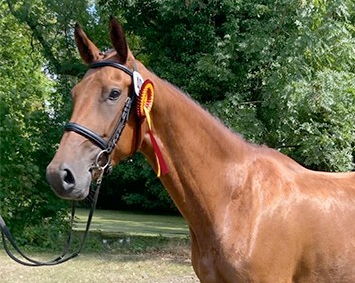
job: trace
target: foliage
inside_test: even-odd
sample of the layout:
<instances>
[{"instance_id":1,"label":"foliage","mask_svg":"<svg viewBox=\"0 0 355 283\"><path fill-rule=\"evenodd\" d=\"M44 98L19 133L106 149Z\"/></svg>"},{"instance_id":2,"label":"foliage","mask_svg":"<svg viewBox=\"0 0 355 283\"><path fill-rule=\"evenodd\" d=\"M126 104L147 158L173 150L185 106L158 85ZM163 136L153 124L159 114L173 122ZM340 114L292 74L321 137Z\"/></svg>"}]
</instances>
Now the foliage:
<instances>
[{"instance_id":1,"label":"foliage","mask_svg":"<svg viewBox=\"0 0 355 283\"><path fill-rule=\"evenodd\" d=\"M112 174L105 179L103 185L103 189L101 190L98 207L109 209L128 210L143 210L151 212L167 213L176 212L176 209L166 191L161 186L160 182L156 177L155 173L150 168L150 166L141 154L137 154L133 158L121 163L113 170Z\"/></svg>"},{"instance_id":2,"label":"foliage","mask_svg":"<svg viewBox=\"0 0 355 283\"><path fill-rule=\"evenodd\" d=\"M228 126L241 133L249 140L259 143L265 143L290 155L303 164L314 169L338 171L350 170L354 167L353 160L354 131L350 125L353 120L353 107L355 100L353 93L355 48L354 34L355 26L354 2L350 0L344 1L249 1L245 2L225 0L221 1L158 1L138 0L134 1L106 1L101 5L109 10L126 10L127 28L139 35L142 41L141 52L149 54L148 62L158 74L181 87L195 98L206 105L211 112L218 115ZM311 105L317 97L319 97L317 105Z\"/></svg>"},{"instance_id":3,"label":"foliage","mask_svg":"<svg viewBox=\"0 0 355 283\"><path fill-rule=\"evenodd\" d=\"M228 126L252 142L265 143L291 156L301 163L313 169L337 171L354 170L354 132L353 128L355 97L355 4L353 0L322 1L282 0L277 2L268 0L177 1L167 0L94 0L64 1L47 0L21 1L8 0L0 3L0 27L2 35L0 39L1 114L0 173L0 212L20 230L27 223L39 225L61 214L64 205L49 190L44 177L45 167L53 155L62 133L62 126L70 114L71 104L68 93L85 71L77 53L73 38L73 24L78 21L102 50L110 48L107 26L109 14L118 17L124 24L130 46L134 54L160 76L177 85L221 119ZM99 206L103 208L143 209L158 211L172 211L172 203L142 156L138 155L118 166L103 185Z\"/></svg>"},{"instance_id":4,"label":"foliage","mask_svg":"<svg viewBox=\"0 0 355 283\"><path fill-rule=\"evenodd\" d=\"M14 232L19 233L28 230L31 225L39 226L56 224L63 213L63 204L55 197L44 180L45 164L53 153L53 150L47 151L51 146L47 144L47 134L46 130L50 131L53 127L47 123L50 113L48 106L52 99L50 95L53 91L54 85L42 71L44 59L31 44L31 35L28 29L19 23L10 13L0 18L0 30L2 35L0 39L0 56L1 60L0 73L1 80L0 89L0 167L0 213L7 220L11 220L10 225ZM28 234L26 238L31 242L35 237ZM8 12L5 5L1 3L1 8Z\"/></svg>"},{"instance_id":5,"label":"foliage","mask_svg":"<svg viewBox=\"0 0 355 283\"><path fill-rule=\"evenodd\" d=\"M355 55L353 51L355 46L354 33L354 1L339 1L327 2L319 1L307 3L292 2L284 7L285 11L290 11L294 6L291 21L289 17L283 22L283 26L289 27L286 34L280 32L274 41L274 48L278 53L263 71L262 82L263 88L259 91L262 98L262 106L260 110L260 116L269 132L265 136L265 140L274 147L285 147L285 152L309 167L320 170L344 171L353 169L354 131L350 121L354 121L354 107L355 103L354 88Z\"/></svg>"}]
</instances>

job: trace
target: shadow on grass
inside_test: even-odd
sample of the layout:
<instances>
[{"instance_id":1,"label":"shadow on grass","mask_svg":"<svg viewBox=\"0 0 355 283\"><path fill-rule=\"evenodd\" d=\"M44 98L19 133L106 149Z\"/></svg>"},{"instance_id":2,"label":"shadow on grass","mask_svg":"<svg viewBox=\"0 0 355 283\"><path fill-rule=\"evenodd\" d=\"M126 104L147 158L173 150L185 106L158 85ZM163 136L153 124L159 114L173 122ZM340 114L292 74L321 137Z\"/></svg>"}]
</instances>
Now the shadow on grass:
<instances>
[{"instance_id":1,"label":"shadow on grass","mask_svg":"<svg viewBox=\"0 0 355 283\"><path fill-rule=\"evenodd\" d=\"M84 246L82 254L90 256L101 256L109 258L116 255L123 260L139 261L151 259L160 259L183 264L190 263L190 243L187 226L185 220L181 217L137 214L127 212L105 211L96 211L89 237ZM42 231L45 235L39 234L34 239L43 238L47 239L48 244L45 246L34 243L29 243L19 246L24 252L37 255L44 260L48 259L52 259L53 255L57 256L62 252L62 248L67 238L67 233L52 233L49 231ZM84 234L86 215L87 210L79 210L78 216L77 227L74 231L73 238L72 252L77 250L81 243L82 238Z\"/></svg>"},{"instance_id":2,"label":"shadow on grass","mask_svg":"<svg viewBox=\"0 0 355 283\"><path fill-rule=\"evenodd\" d=\"M140 261L146 259L151 259L158 258L176 263L186 264L190 264L190 242L189 237L174 237L176 238L159 236L144 236L98 232L96 231L91 233L83 251L86 254L103 254L107 257L119 254L123 256L122 259Z\"/></svg>"},{"instance_id":3,"label":"shadow on grass","mask_svg":"<svg viewBox=\"0 0 355 283\"><path fill-rule=\"evenodd\" d=\"M134 262L152 260L162 260L166 262L171 262L175 264L187 265L191 265L190 256L190 241L188 237L181 238L181 237L145 236L130 235L113 233L106 233L94 231L89 236L80 255L87 257L99 257L104 261L110 261L114 258L115 261L125 262L130 261ZM45 261L52 259L61 253L61 246L52 249L48 249L32 246L22 246L21 249L32 258ZM70 253L77 250L81 243L84 232L76 231L73 235L72 247ZM60 241L59 245L61 245L65 241Z\"/></svg>"},{"instance_id":4,"label":"shadow on grass","mask_svg":"<svg viewBox=\"0 0 355 283\"><path fill-rule=\"evenodd\" d=\"M186 237L189 233L187 223L183 218L178 216L156 215L127 212L104 210L96 210L94 214L91 226L91 231L100 231L106 233L110 233L114 234L121 233L132 235L149 236L156 236L161 235L165 237ZM84 231L88 212L84 209L77 209L76 225L75 226L77 231Z\"/></svg>"}]
</instances>

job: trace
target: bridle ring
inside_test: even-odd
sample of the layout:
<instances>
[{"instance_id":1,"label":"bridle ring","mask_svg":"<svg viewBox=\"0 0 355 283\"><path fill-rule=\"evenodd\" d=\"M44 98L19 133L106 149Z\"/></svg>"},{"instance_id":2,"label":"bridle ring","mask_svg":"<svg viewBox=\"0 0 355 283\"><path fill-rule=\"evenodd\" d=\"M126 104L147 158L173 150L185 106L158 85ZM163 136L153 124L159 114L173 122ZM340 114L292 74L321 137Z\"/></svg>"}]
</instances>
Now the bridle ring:
<instances>
[{"instance_id":1,"label":"bridle ring","mask_svg":"<svg viewBox=\"0 0 355 283\"><path fill-rule=\"evenodd\" d=\"M107 151L106 149L102 150L97 156L95 162L95 168L100 169L98 170L103 170L103 171L110 166L111 161L110 156ZM101 158L104 153L106 156L106 160L107 158L106 164L103 165L103 167L101 163L100 165Z\"/></svg>"}]
</instances>

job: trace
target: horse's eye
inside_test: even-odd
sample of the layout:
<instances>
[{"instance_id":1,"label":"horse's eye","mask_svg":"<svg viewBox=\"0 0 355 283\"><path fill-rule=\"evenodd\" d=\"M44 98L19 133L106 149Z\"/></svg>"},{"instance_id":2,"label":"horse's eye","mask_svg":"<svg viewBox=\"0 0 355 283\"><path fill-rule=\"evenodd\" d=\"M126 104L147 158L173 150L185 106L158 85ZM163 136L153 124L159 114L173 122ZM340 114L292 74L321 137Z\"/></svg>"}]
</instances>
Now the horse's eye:
<instances>
[{"instance_id":1,"label":"horse's eye","mask_svg":"<svg viewBox=\"0 0 355 283\"><path fill-rule=\"evenodd\" d=\"M110 92L109 99L112 100L117 100L119 98L120 94L121 94L119 90L115 89L114 89Z\"/></svg>"}]
</instances>

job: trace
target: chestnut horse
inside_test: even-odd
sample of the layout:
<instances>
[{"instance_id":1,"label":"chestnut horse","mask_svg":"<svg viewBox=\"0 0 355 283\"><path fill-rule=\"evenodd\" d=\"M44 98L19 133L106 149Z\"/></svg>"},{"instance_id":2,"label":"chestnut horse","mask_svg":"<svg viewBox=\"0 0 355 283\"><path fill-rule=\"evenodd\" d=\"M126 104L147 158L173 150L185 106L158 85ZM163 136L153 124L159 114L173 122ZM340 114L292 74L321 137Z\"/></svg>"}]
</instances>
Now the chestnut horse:
<instances>
[{"instance_id":1,"label":"chestnut horse","mask_svg":"<svg viewBox=\"0 0 355 283\"><path fill-rule=\"evenodd\" d=\"M114 18L110 20L110 35L114 50L103 55L77 24L75 31L75 38L81 57L90 67L83 79L73 88L72 93L74 105L72 115L55 156L47 169L47 179L58 196L69 199L81 199L87 196L91 180L96 178L93 172L98 166L97 155L109 155L113 166L138 151L143 154L157 173L165 164L169 172L162 172L160 179L189 226L191 237L193 267L201 282L208 282L321 283L355 283L355 173L327 173L308 170L291 159L275 150L250 144L228 129L224 125L178 89L149 71L145 66L134 58L127 45L123 30ZM136 85L141 89L140 83L135 82L137 72L154 86L155 96L151 112L139 118L136 110L138 102L134 99L132 111L126 106ZM116 132L115 127L125 114L125 126L113 143L110 151L105 151L107 142Z\"/></svg>"}]
</instances>

